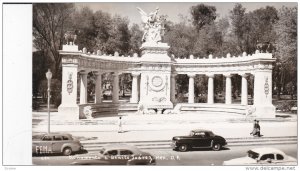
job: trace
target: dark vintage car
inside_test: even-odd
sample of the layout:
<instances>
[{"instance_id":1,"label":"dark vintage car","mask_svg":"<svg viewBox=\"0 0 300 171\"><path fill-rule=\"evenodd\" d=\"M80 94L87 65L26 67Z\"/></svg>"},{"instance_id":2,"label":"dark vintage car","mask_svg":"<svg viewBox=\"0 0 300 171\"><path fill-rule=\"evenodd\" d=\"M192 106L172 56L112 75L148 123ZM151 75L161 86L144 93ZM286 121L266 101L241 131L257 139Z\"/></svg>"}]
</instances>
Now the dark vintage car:
<instances>
[{"instance_id":1,"label":"dark vintage car","mask_svg":"<svg viewBox=\"0 0 300 171\"><path fill-rule=\"evenodd\" d=\"M87 154L81 155L76 155L74 157L74 161L70 164L75 165L156 165L156 160L154 155L153 157L150 153L142 151L139 149L137 147L125 144L112 144L110 145L104 146L98 153L94 153L92 152Z\"/></svg>"},{"instance_id":2,"label":"dark vintage car","mask_svg":"<svg viewBox=\"0 0 300 171\"><path fill-rule=\"evenodd\" d=\"M200 129L196 129L198 130L193 130L191 131L189 136L177 136L173 137L172 142L173 151L174 150L185 151L193 149L205 148L209 148L216 151L220 150L223 147L228 144L227 143L226 140L222 137L214 134L212 131Z\"/></svg>"},{"instance_id":3,"label":"dark vintage car","mask_svg":"<svg viewBox=\"0 0 300 171\"><path fill-rule=\"evenodd\" d=\"M32 153L35 154L39 154L37 155L44 154L61 153L64 155L70 155L74 152L78 152L84 149L83 148L83 147L79 140L74 139L71 134L55 133L49 133L51 134L46 134L38 135L34 136L32 142Z\"/></svg>"}]
</instances>

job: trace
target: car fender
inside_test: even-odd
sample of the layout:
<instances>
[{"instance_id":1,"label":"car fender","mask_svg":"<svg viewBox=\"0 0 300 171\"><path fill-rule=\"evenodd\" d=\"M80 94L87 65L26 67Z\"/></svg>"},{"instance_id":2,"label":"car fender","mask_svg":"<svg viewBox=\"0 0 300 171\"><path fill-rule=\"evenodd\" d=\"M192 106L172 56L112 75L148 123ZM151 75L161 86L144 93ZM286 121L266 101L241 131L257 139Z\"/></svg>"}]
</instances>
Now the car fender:
<instances>
[{"instance_id":1,"label":"car fender","mask_svg":"<svg viewBox=\"0 0 300 171\"><path fill-rule=\"evenodd\" d=\"M70 143L66 143L64 144L63 144L61 148L61 152L63 152L63 150L67 147L71 148L73 152L74 150L75 149L71 147L74 146Z\"/></svg>"}]
</instances>

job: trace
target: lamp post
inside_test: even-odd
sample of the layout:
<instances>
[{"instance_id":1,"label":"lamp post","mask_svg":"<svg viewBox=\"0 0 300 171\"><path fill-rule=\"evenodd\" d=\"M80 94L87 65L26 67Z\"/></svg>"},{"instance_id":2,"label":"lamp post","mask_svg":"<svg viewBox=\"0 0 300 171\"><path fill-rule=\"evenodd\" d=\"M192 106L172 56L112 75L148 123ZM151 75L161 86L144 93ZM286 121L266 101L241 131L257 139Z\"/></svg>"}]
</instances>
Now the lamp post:
<instances>
[{"instance_id":1,"label":"lamp post","mask_svg":"<svg viewBox=\"0 0 300 171\"><path fill-rule=\"evenodd\" d=\"M50 132L50 89L52 74L49 68L47 74L46 72L46 77L48 81L48 87L47 91L48 95L47 101L48 99L48 135Z\"/></svg>"}]
</instances>

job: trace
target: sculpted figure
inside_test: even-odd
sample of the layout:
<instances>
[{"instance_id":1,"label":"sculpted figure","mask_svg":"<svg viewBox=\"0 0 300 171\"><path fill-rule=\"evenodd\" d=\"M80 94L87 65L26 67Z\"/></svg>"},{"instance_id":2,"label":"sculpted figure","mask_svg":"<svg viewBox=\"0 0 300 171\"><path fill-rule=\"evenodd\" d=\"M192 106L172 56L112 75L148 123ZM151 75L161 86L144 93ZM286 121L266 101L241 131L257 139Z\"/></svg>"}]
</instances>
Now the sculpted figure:
<instances>
[{"instance_id":1,"label":"sculpted figure","mask_svg":"<svg viewBox=\"0 0 300 171\"><path fill-rule=\"evenodd\" d=\"M75 41L77 40L77 36L79 32L80 31L76 30L74 31L67 31L64 35L65 40L67 45L69 45L70 41L72 45L75 45Z\"/></svg>"},{"instance_id":2,"label":"sculpted figure","mask_svg":"<svg viewBox=\"0 0 300 171\"><path fill-rule=\"evenodd\" d=\"M158 15L159 8L155 8L157 9L155 11L148 14L144 11L141 8L137 7L138 10L141 15L141 19L142 19L144 33L142 39L143 42L153 42L157 43L161 41L161 36L162 24L159 16Z\"/></svg>"}]
</instances>

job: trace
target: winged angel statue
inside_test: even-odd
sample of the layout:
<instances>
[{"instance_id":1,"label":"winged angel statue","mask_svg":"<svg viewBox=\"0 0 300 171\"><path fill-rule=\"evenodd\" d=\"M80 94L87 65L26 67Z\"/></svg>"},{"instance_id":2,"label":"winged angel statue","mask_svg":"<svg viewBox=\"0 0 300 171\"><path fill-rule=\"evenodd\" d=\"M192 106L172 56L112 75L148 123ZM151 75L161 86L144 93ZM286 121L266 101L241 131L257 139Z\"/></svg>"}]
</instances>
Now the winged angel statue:
<instances>
[{"instance_id":1,"label":"winged angel statue","mask_svg":"<svg viewBox=\"0 0 300 171\"><path fill-rule=\"evenodd\" d=\"M142 39L143 42L152 42L157 43L161 41L161 37L162 23L161 18L158 14L159 8L157 7L155 12L151 12L148 14L144 11L141 8L137 7L138 10L141 15L141 17L143 25L144 33Z\"/></svg>"}]
</instances>

